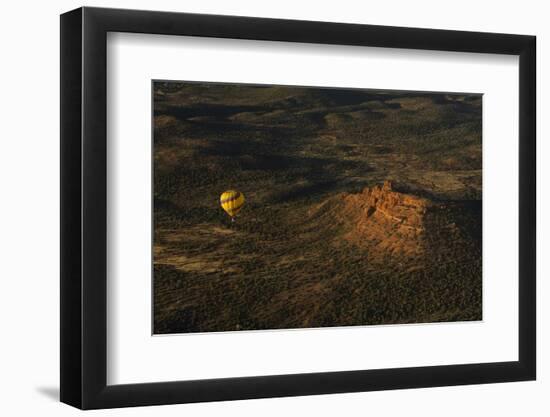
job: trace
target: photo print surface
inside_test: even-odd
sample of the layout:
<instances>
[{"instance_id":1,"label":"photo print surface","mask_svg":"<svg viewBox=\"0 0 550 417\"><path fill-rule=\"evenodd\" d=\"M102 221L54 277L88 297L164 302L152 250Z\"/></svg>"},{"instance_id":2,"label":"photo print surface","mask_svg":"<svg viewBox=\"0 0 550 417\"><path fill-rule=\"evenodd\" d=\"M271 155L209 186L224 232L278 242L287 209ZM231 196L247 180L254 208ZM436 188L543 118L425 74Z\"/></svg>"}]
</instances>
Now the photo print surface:
<instances>
[{"instance_id":1,"label":"photo print surface","mask_svg":"<svg viewBox=\"0 0 550 417\"><path fill-rule=\"evenodd\" d=\"M172 81L153 81L153 334L164 334L469 321L482 320L482 98L481 94L423 92Z\"/></svg>"}]
</instances>

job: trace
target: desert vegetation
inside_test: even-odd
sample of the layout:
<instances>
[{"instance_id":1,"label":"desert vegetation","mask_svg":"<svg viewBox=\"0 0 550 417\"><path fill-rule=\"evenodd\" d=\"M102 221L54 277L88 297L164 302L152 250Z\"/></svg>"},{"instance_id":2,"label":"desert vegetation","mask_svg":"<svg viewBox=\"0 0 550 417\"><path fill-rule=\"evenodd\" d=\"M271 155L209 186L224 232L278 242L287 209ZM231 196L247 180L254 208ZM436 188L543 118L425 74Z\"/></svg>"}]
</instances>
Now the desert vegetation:
<instances>
[{"instance_id":1,"label":"desert vegetation","mask_svg":"<svg viewBox=\"0 0 550 417\"><path fill-rule=\"evenodd\" d=\"M154 82L154 333L221 331L474 320L481 320L481 95L473 95L171 82ZM245 205L233 223L219 205L219 195L227 189L238 189L247 197Z\"/></svg>"}]
</instances>

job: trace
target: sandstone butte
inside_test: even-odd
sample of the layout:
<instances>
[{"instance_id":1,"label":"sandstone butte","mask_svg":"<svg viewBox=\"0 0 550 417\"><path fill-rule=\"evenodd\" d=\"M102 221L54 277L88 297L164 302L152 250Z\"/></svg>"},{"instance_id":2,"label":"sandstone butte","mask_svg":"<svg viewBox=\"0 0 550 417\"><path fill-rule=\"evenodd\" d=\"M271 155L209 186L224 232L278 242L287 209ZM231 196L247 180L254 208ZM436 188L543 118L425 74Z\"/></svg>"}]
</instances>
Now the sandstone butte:
<instances>
[{"instance_id":1,"label":"sandstone butte","mask_svg":"<svg viewBox=\"0 0 550 417\"><path fill-rule=\"evenodd\" d=\"M341 193L329 198L319 205L310 210L310 214L327 224L336 233L335 244L342 239L348 242L367 249L368 257L371 261L379 261L389 256L396 259L403 258L417 258L425 255L426 249L426 235L430 230L430 226L443 206L421 197L395 191L390 181L386 181L381 185L365 188L359 193ZM451 232L455 225L447 225L446 229Z\"/></svg>"}]
</instances>

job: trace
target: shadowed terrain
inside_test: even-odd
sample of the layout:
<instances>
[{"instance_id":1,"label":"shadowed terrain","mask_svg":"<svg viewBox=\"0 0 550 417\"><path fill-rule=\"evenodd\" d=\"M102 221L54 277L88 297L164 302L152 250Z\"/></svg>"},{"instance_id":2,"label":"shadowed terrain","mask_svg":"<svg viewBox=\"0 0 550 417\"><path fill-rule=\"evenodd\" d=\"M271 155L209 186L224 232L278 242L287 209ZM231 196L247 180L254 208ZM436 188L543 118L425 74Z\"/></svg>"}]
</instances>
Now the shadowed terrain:
<instances>
[{"instance_id":1,"label":"shadowed terrain","mask_svg":"<svg viewBox=\"0 0 550 417\"><path fill-rule=\"evenodd\" d=\"M481 95L444 94L195 83L154 82L154 333L173 333L453 321L481 319ZM218 203L221 192L234 188L245 194L246 204L233 223Z\"/></svg>"}]
</instances>

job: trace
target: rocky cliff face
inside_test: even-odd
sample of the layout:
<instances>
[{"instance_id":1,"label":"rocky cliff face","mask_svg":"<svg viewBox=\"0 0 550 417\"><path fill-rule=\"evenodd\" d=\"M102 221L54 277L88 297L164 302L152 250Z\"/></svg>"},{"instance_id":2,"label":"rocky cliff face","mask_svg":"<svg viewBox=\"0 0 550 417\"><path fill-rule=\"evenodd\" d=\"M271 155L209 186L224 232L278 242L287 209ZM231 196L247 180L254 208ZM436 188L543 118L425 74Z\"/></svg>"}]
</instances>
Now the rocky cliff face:
<instances>
[{"instance_id":1,"label":"rocky cliff face","mask_svg":"<svg viewBox=\"0 0 550 417\"><path fill-rule=\"evenodd\" d=\"M367 220L373 216L377 216L379 220L385 220L397 227L418 232L423 232L423 223L424 217L428 209L432 205L430 201L426 199L393 191L391 182L387 181L381 186L376 186L372 188L365 188L362 193L345 195L343 199L343 203L345 211L361 216L361 220Z\"/></svg>"},{"instance_id":2,"label":"rocky cliff face","mask_svg":"<svg viewBox=\"0 0 550 417\"><path fill-rule=\"evenodd\" d=\"M355 194L343 193L330 198L310 211L311 216L321 217L336 230L342 230L336 241L343 239L348 242L367 249L368 258L373 261L383 261L391 259L407 259L425 256L429 242L436 240L455 239L458 231L455 224L451 221L446 221L442 215L446 207L442 204L437 204L427 199L399 192L394 190L391 182L387 181L382 185L366 188L360 193ZM433 230L437 230L438 236L433 236ZM438 227L432 227L436 222Z\"/></svg>"}]
</instances>

